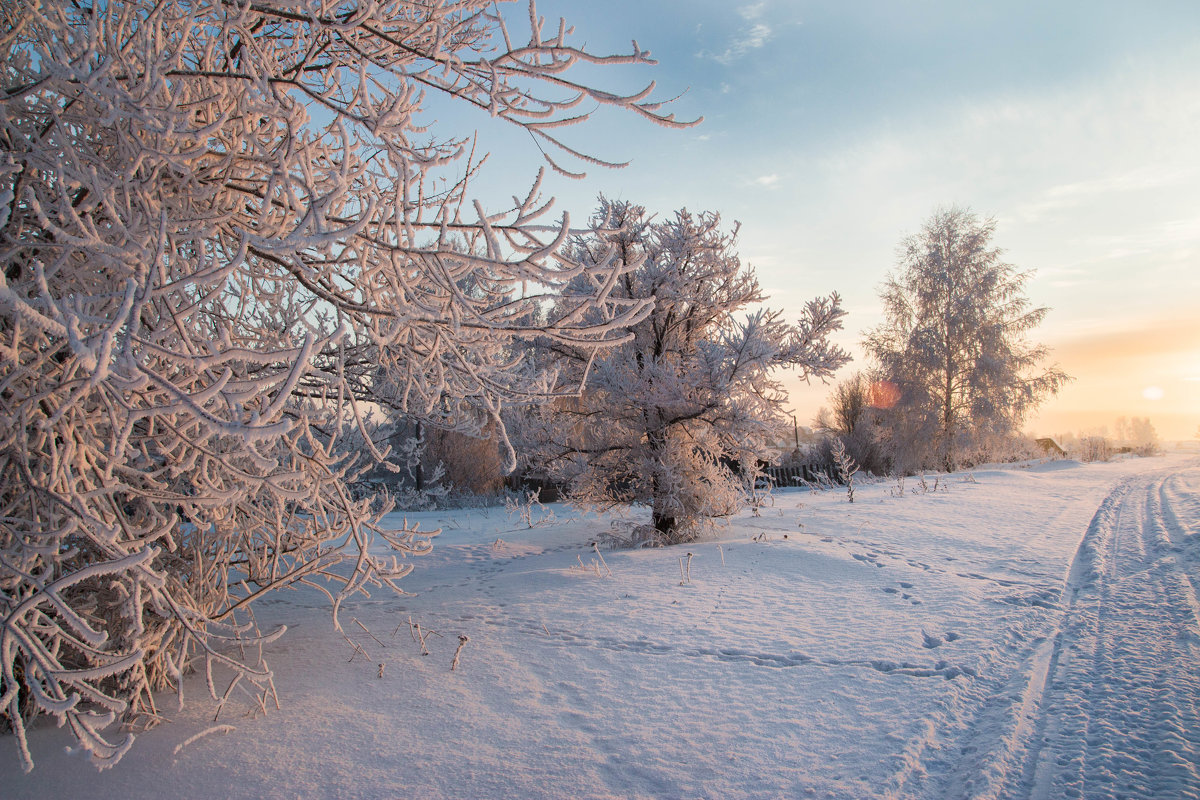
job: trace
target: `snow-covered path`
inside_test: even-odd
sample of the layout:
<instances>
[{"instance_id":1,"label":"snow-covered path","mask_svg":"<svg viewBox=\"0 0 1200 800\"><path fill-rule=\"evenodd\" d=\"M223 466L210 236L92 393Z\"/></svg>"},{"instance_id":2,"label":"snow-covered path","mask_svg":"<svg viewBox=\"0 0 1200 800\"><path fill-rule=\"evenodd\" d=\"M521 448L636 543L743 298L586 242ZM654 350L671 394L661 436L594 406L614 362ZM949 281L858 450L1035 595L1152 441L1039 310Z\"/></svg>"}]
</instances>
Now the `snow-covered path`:
<instances>
[{"instance_id":1,"label":"snow-covered path","mask_svg":"<svg viewBox=\"0 0 1200 800\"><path fill-rule=\"evenodd\" d=\"M1119 481L1102 501L1072 558L1061 595L1060 613L1024 652L1009 680L982 707L975 724L977 744L963 747L965 757L990 740L993 745L979 762L967 756L942 791L946 797L1057 798L1200 798L1200 605L1197 601L1200 567L1200 467L1194 466L1129 476Z\"/></svg>"},{"instance_id":2,"label":"snow-covered path","mask_svg":"<svg viewBox=\"0 0 1200 800\"><path fill-rule=\"evenodd\" d=\"M258 610L262 623L287 622L290 632L269 651L283 708L261 717L249 702L218 721L230 727L186 743L214 725L201 678L188 684L190 703L167 724L143 734L123 763L102 775L64 748L64 733L47 727L33 732L35 773L21 775L12 748L0 746L0 798L158 798L167 784L175 798L810 798L1198 798L1200 627L1200 463L1172 457L1083 466L1070 462L977 471L973 474L859 487L854 505L841 493L780 492L761 516L742 515L716 540L654 551L604 551L605 567L588 544L612 522L556 505L554 523L529 529L497 509L419 515L422 527L444 527L434 550L404 583L415 597L377 596L349 604L342 615L353 644L331 631L322 598L310 590L275 595ZM410 618L432 632L425 658L407 632ZM470 636L458 670L448 671L459 633Z\"/></svg>"},{"instance_id":3,"label":"snow-covered path","mask_svg":"<svg viewBox=\"0 0 1200 800\"><path fill-rule=\"evenodd\" d=\"M1015 796L1039 798L1196 798L1200 796L1200 608L1198 601L1200 538L1196 536L1200 509L1200 470L1194 467L1180 473L1158 473L1126 479L1106 499L1090 525L1071 572L1069 603L1061 631L1054 641L1049 684L1043 691L1036 743Z\"/></svg>"}]
</instances>

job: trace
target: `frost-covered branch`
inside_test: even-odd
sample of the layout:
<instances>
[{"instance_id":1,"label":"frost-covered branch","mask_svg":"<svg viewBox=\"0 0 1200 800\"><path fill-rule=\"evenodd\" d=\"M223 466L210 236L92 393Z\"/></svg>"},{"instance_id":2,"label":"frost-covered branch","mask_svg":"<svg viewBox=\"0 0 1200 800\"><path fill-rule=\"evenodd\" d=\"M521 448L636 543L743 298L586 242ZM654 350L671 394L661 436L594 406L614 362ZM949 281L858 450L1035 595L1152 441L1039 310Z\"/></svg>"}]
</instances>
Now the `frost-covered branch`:
<instances>
[{"instance_id":1,"label":"frost-covered branch","mask_svg":"<svg viewBox=\"0 0 1200 800\"><path fill-rule=\"evenodd\" d=\"M157 720L154 690L181 687L182 674L198 664L222 663L235 673L224 691L208 681L214 698L247 688L264 708L272 674L251 643L268 641L253 623L252 606L263 594L304 583L326 592L335 613L347 598L376 586L395 589L434 533L386 523L389 499L355 497L349 485L389 451L365 438L365 415L378 407L466 433L499 424L502 405L579 392L569 377L525 363L521 350L536 336L584 352L619 345L650 303L611 292L625 265L613 260L580 262L564 252L570 220L550 220L541 175L505 209L488 211L468 197L483 160L473 138L425 127L435 94L528 130L561 164L607 163L572 149L562 131L588 117L579 104L614 106L663 125L680 126L647 91L617 94L576 81L574 66L653 63L636 44L628 55L592 55L572 44L565 24L550 34L530 2L528 41L516 44L508 23L490 0L332 4L318 0L112 0L80 3L18 2L17 26L0 31L0 254L0 711L31 769L23 725L41 713L67 724L100 767L117 762L132 740L103 732L109 722Z\"/></svg>"}]
</instances>

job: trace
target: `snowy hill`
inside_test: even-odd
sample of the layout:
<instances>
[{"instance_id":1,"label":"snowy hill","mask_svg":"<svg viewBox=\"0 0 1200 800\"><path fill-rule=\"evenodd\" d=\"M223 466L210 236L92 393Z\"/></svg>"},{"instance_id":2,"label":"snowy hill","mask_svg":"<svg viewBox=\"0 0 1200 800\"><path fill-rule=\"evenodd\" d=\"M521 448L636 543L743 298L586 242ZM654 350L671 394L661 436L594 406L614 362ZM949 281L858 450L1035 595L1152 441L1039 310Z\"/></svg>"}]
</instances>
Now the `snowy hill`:
<instances>
[{"instance_id":1,"label":"snowy hill","mask_svg":"<svg viewBox=\"0 0 1200 800\"><path fill-rule=\"evenodd\" d=\"M247 698L234 697L215 722L202 675L192 676L182 712L162 701L171 722L143 734L117 767L99 774L50 726L31 732L35 772L22 775L10 738L0 740L0 796L7 798L395 798L708 798L1200 797L1200 463L1185 455L1093 465L1060 462L1032 468L997 468L933 480L860 486L851 505L842 493L781 490L759 518L743 513L712 541L659 550L595 552L589 545L612 521L553 505L554 521L531 529L498 509L415 514L425 528L442 527L433 552L404 583L414 597L373 596L342 610L347 639L332 630L321 596L307 590L275 595L258 612L264 627L286 622L290 631L268 650L282 707L263 716ZM410 621L420 625L430 654L423 657ZM464 635L458 669L449 668Z\"/></svg>"}]
</instances>

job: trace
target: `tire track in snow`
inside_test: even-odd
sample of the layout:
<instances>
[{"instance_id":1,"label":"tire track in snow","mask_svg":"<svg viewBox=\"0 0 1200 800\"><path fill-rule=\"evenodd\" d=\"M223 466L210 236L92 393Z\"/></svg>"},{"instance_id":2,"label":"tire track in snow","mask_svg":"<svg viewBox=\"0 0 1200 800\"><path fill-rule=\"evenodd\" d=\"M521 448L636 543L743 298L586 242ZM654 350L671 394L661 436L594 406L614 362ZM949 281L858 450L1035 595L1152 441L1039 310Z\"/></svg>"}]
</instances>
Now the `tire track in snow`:
<instances>
[{"instance_id":1,"label":"tire track in snow","mask_svg":"<svg viewBox=\"0 0 1200 800\"><path fill-rule=\"evenodd\" d=\"M1173 508L1200 494L1200 470L1190 469L1179 475L1156 475L1128 480L1109 495L1086 532L1072 572L1078 574L1047 669L1042 695L1034 711L1038 716L1021 777L994 796L1045 798L1200 798L1200 680L1195 671L1200 658L1200 611L1194 587L1195 560L1184 558L1190 534ZM1037 669L1029 687L1039 682Z\"/></svg>"},{"instance_id":2,"label":"tire track in snow","mask_svg":"<svg viewBox=\"0 0 1200 800\"><path fill-rule=\"evenodd\" d=\"M1056 602L1037 603L1041 608L1062 610L1044 634L1026 645L1019 632L1011 631L1005 643L1012 649L1025 648L1017 660L1018 666L1004 683L997 687L981 713L971 724L971 732L961 750L962 760L942 793L943 797L982 800L1013 796L1013 784L1028 785L1036 759L1037 743L1046 737L1049 721L1044 713L1051 689L1050 677L1055 674L1063 657L1067 637L1065 625L1085 583L1100 567L1097 540L1108 538L1120 511L1120 503L1132 479L1127 478L1116 485L1098 507L1077 546L1064 576L1061 591L1047 588L1043 594L1057 594Z\"/></svg>"}]
</instances>

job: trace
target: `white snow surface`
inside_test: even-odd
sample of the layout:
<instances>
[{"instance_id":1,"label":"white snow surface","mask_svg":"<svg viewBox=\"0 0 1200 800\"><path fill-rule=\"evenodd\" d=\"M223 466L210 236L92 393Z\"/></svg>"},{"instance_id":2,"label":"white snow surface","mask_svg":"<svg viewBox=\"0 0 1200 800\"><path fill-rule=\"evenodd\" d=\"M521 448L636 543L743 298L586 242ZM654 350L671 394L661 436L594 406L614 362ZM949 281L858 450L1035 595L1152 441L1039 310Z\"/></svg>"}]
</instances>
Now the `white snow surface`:
<instances>
[{"instance_id":1,"label":"white snow surface","mask_svg":"<svg viewBox=\"0 0 1200 800\"><path fill-rule=\"evenodd\" d=\"M332 629L323 598L308 589L277 594L258 607L260 624L287 623L290 631L267 650L283 709L263 715L244 697L214 718L201 675L191 677L182 711L169 696L160 701L172 721L143 733L120 765L99 774L70 744L66 732L44 723L30 733L36 770L22 774L11 737L0 738L0 796L7 798L857 798L1200 798L1200 461L1185 455L1093 465L1059 462L939 477L938 490L925 493L912 477L897 498L895 481L858 487L853 505L840 493L780 489L759 518L744 512L710 540L664 550L602 551L605 568L589 545L613 520L554 505L555 522L530 529L498 508L408 515L442 534L405 583L412 597L378 595L346 605L341 619L352 644ZM425 657L409 632L409 617L431 633ZM455 672L449 668L461 634L469 637ZM690 583L680 579L689 552Z\"/></svg>"}]
</instances>

